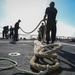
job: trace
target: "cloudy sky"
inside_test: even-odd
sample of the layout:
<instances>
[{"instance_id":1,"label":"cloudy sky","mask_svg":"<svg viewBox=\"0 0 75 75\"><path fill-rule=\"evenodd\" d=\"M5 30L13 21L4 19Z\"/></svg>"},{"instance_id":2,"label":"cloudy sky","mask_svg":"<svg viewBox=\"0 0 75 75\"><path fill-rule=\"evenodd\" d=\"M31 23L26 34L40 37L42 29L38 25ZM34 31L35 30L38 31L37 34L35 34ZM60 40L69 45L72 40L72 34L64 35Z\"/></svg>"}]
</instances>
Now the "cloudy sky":
<instances>
[{"instance_id":1,"label":"cloudy sky","mask_svg":"<svg viewBox=\"0 0 75 75\"><path fill-rule=\"evenodd\" d=\"M2 28L1 27L5 26L6 25L12 26L11 25L14 27L14 24L18 21L16 20L21 19L22 23L21 21L20 26L24 31L29 32L33 30L43 18L45 11L46 7L48 7L50 2L53 1L56 3L55 7L56 7L58 11L57 18L57 22L58 20L57 25L57 36L75 36L75 0L0 0L0 28L0 32L2 32ZM37 29L36 31L32 34L37 34ZM19 33L23 33L20 29L19 32Z\"/></svg>"}]
</instances>

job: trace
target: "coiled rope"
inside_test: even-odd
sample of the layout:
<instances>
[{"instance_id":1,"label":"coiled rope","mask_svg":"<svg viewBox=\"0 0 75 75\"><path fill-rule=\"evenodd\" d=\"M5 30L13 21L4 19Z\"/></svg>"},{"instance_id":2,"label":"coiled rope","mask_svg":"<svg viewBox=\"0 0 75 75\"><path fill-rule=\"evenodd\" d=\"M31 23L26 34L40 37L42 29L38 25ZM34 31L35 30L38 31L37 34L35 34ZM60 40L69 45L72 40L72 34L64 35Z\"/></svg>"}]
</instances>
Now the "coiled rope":
<instances>
[{"instance_id":1,"label":"coiled rope","mask_svg":"<svg viewBox=\"0 0 75 75\"><path fill-rule=\"evenodd\" d=\"M0 71L3 70L9 69L13 68L17 66L17 62L13 60L6 58L2 58L4 57L0 58L0 61L5 60L11 63L13 65L6 67L0 67Z\"/></svg>"},{"instance_id":2,"label":"coiled rope","mask_svg":"<svg viewBox=\"0 0 75 75\"><path fill-rule=\"evenodd\" d=\"M47 70L48 74L49 73L50 73L60 68L60 64L57 59L57 55L56 52L58 52L62 47L62 45L60 44L54 44L44 45L40 42L38 41L34 41L34 55L30 61L30 63L31 67L32 67L38 71L43 71ZM52 66L49 61L49 64L48 62L46 66L46 64L41 64L35 61L38 59L42 59L40 58L44 59L44 58L48 59L48 60L53 62L53 64ZM47 69L47 65L48 65L48 69Z\"/></svg>"},{"instance_id":3,"label":"coiled rope","mask_svg":"<svg viewBox=\"0 0 75 75\"><path fill-rule=\"evenodd\" d=\"M0 71L4 70L8 70L14 68L15 68L20 71L24 73L35 75L42 75L46 74L47 70L43 71L41 71L38 73L26 70L21 69L17 67L18 63L15 61L8 58L2 58L4 57L0 58L0 61L5 60L11 63L13 65L6 67L0 67Z\"/></svg>"}]
</instances>

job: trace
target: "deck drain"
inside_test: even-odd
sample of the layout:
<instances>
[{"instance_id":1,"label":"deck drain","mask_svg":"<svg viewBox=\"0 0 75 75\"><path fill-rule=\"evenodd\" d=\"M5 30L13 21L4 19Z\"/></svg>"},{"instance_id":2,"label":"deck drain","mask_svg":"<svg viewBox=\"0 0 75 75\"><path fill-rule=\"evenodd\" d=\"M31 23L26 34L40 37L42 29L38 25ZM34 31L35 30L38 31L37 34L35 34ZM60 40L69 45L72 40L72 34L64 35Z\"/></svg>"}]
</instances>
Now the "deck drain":
<instances>
[{"instance_id":1,"label":"deck drain","mask_svg":"<svg viewBox=\"0 0 75 75\"><path fill-rule=\"evenodd\" d=\"M9 53L8 55L13 56L18 56L22 54L17 52L11 52L13 53Z\"/></svg>"}]
</instances>

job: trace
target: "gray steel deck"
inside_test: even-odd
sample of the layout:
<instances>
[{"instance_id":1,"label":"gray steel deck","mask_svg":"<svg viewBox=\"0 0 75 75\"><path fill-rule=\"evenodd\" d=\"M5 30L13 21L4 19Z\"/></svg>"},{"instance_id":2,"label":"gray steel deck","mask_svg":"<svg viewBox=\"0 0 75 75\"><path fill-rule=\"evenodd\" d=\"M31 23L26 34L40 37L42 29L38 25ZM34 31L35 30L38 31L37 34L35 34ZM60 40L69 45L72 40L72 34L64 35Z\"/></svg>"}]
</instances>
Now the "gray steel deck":
<instances>
[{"instance_id":1,"label":"gray steel deck","mask_svg":"<svg viewBox=\"0 0 75 75\"><path fill-rule=\"evenodd\" d=\"M29 40L25 41L27 40L21 40L16 43L13 43L11 44L10 40L0 40L0 57L9 58L18 62L18 66L19 68L32 71L30 67L30 66L29 62L33 55L34 55L33 50L34 46L34 42ZM50 74L46 74L49 75L75 75L75 48L74 44L72 45L68 44L68 45L63 43L63 47L58 53L58 60L59 60L61 64L61 68L55 72L54 72ZM18 71L16 68L12 68L14 69L4 70L0 71L0 75L29 75L31 74L27 74L20 72L22 71ZM9 56L8 54L12 52L17 52L22 54L18 56ZM8 66L9 64L8 63L4 64ZM0 64L1 67L3 65L1 64Z\"/></svg>"}]
</instances>

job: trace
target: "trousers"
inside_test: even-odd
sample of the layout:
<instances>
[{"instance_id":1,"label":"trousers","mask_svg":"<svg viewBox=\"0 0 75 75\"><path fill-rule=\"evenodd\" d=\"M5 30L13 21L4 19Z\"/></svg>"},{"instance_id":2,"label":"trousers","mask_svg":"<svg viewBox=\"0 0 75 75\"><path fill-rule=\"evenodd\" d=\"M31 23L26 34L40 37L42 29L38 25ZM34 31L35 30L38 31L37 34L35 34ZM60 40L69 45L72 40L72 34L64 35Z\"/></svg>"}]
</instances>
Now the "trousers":
<instances>
[{"instance_id":1,"label":"trousers","mask_svg":"<svg viewBox=\"0 0 75 75\"><path fill-rule=\"evenodd\" d=\"M56 21L47 21L46 30L46 39L49 44L50 39L52 43L54 43L56 36ZM51 31L51 36L50 34Z\"/></svg>"}]
</instances>

